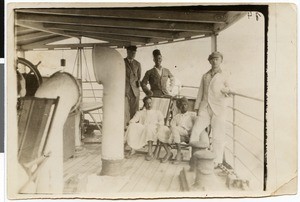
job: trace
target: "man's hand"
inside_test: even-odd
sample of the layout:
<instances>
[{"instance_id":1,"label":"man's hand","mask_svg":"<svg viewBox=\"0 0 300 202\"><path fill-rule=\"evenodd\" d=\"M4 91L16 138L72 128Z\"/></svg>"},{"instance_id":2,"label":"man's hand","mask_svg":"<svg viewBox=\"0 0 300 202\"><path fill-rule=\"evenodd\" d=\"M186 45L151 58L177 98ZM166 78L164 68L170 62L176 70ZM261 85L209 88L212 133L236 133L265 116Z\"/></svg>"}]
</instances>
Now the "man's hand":
<instances>
[{"instance_id":1,"label":"man's hand","mask_svg":"<svg viewBox=\"0 0 300 202\"><path fill-rule=\"evenodd\" d=\"M228 87L224 87L226 88L221 89L221 93L223 93L226 97L230 96L231 92L232 93Z\"/></svg>"},{"instance_id":2,"label":"man's hand","mask_svg":"<svg viewBox=\"0 0 300 202\"><path fill-rule=\"evenodd\" d=\"M148 94L148 96L153 96L153 92L151 91L149 91Z\"/></svg>"}]
</instances>

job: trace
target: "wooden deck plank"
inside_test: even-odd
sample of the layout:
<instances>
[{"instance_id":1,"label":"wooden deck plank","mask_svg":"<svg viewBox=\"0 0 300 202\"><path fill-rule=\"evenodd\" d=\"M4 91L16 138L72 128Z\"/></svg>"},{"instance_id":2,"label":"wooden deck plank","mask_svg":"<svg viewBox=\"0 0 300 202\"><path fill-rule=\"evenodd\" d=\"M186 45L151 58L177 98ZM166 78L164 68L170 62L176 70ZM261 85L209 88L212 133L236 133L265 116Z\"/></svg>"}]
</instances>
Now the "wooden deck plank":
<instances>
[{"instance_id":1,"label":"wooden deck plank","mask_svg":"<svg viewBox=\"0 0 300 202\"><path fill-rule=\"evenodd\" d=\"M167 191L174 192L180 192L180 185L179 176L180 172L183 168L184 166L180 164L176 166L174 176L173 174L173 178L167 190Z\"/></svg>"},{"instance_id":2,"label":"wooden deck plank","mask_svg":"<svg viewBox=\"0 0 300 202\"><path fill-rule=\"evenodd\" d=\"M139 181L134 188L134 191L139 192L144 192L145 190L145 189L155 174L158 168L161 163L157 160L153 160L145 171L143 175L141 176Z\"/></svg>"},{"instance_id":3,"label":"wooden deck plank","mask_svg":"<svg viewBox=\"0 0 300 202\"><path fill-rule=\"evenodd\" d=\"M83 146L84 150L83 149L82 154L78 154L81 156L75 156L69 159L65 162L64 163L64 172L68 172L68 169L72 168L78 164L83 159L90 155L95 154L99 154L100 156L101 146L101 145L94 146L94 145L85 145Z\"/></svg>"},{"instance_id":4,"label":"wooden deck plank","mask_svg":"<svg viewBox=\"0 0 300 202\"><path fill-rule=\"evenodd\" d=\"M93 158L92 158L87 162L83 165L82 165L77 169L73 170L75 171L71 173L67 173L71 176L68 179L66 176L65 181L64 192L67 193L76 193L78 188L79 179L81 179L88 176L90 174L96 173L101 167L100 156L96 155L92 155Z\"/></svg>"},{"instance_id":5,"label":"wooden deck plank","mask_svg":"<svg viewBox=\"0 0 300 202\"><path fill-rule=\"evenodd\" d=\"M78 163L79 162L86 157L82 156L80 157L73 157L69 159L65 162L64 163L64 172L66 172L71 168L77 165Z\"/></svg>"},{"instance_id":6,"label":"wooden deck plank","mask_svg":"<svg viewBox=\"0 0 300 202\"><path fill-rule=\"evenodd\" d=\"M136 172L133 173L130 177L129 181L121 190L125 192L130 192L134 191L134 188L137 183L140 179L141 175L143 175L143 174L147 168L150 164L150 162L146 161L143 157L138 160L143 162L137 167Z\"/></svg>"},{"instance_id":7,"label":"wooden deck plank","mask_svg":"<svg viewBox=\"0 0 300 202\"><path fill-rule=\"evenodd\" d=\"M131 171L138 162L139 160L138 161L139 157L137 156L135 156L129 159L124 159L122 166L122 175L126 176L130 176Z\"/></svg>"},{"instance_id":8,"label":"wooden deck plank","mask_svg":"<svg viewBox=\"0 0 300 202\"><path fill-rule=\"evenodd\" d=\"M164 175L157 189L157 192L167 192L170 185L177 170L176 171L177 165L171 164L171 162L169 162L169 166Z\"/></svg>"},{"instance_id":9,"label":"wooden deck plank","mask_svg":"<svg viewBox=\"0 0 300 202\"><path fill-rule=\"evenodd\" d=\"M169 165L169 163L159 163L159 165L156 171L156 172L153 173L153 175L144 190L146 192L155 192L157 190L158 186L160 183Z\"/></svg>"},{"instance_id":10,"label":"wooden deck plank","mask_svg":"<svg viewBox=\"0 0 300 202\"><path fill-rule=\"evenodd\" d=\"M140 156L135 156L135 158L129 159L126 160L132 162L133 162L132 166L124 168L123 166L123 168L125 171L125 176L128 176L129 178L129 182L124 185L120 190L120 192L128 192L128 186L130 186L131 182L134 177L134 176L138 176L136 174L139 169L144 162L144 155L138 155Z\"/></svg>"},{"instance_id":11,"label":"wooden deck plank","mask_svg":"<svg viewBox=\"0 0 300 202\"><path fill-rule=\"evenodd\" d=\"M173 162L162 163L158 160L148 161L145 160L145 154L138 153L129 159L124 159L122 166L122 177L128 177L128 182L117 192L135 192L133 193L144 192L150 193L159 192L180 192L179 174L183 167L187 170L187 175L190 186L194 178L194 173L188 171L189 167L188 162L183 162L178 165L171 164ZM64 194L84 192L87 181L85 180L89 175L96 174L101 170L101 157L98 144L98 146L87 145L87 155L82 156L79 158L68 160L67 165L64 170L64 181L65 179Z\"/></svg>"},{"instance_id":12,"label":"wooden deck plank","mask_svg":"<svg viewBox=\"0 0 300 202\"><path fill-rule=\"evenodd\" d=\"M80 162L79 161L80 165L76 166L71 170L69 170L66 174L65 172L64 179L66 180L71 177L78 174L83 173L84 173L84 169L88 169L89 165L89 164L94 163L95 163L95 159L98 157L93 155L91 156Z\"/></svg>"},{"instance_id":13,"label":"wooden deck plank","mask_svg":"<svg viewBox=\"0 0 300 202\"><path fill-rule=\"evenodd\" d=\"M76 171L76 174L84 175L88 175L89 174L91 169L96 165L98 165L98 168L102 165L98 162L102 160L98 157L100 156L94 156L94 158L93 159L82 166L81 169Z\"/></svg>"},{"instance_id":14,"label":"wooden deck plank","mask_svg":"<svg viewBox=\"0 0 300 202\"><path fill-rule=\"evenodd\" d=\"M91 155L85 158L81 159L82 160L78 162L76 166L74 166L64 173L64 178L67 179L72 176L75 174L73 173L77 173L75 172L81 169L81 167L84 167L86 163L87 163L95 158L95 155Z\"/></svg>"},{"instance_id":15,"label":"wooden deck plank","mask_svg":"<svg viewBox=\"0 0 300 202\"><path fill-rule=\"evenodd\" d=\"M124 160L126 161L126 162L122 168L123 170L124 176L129 176L127 177L131 178L133 174L137 171L142 163L143 163L144 157L143 155L138 155L133 158Z\"/></svg>"}]
</instances>

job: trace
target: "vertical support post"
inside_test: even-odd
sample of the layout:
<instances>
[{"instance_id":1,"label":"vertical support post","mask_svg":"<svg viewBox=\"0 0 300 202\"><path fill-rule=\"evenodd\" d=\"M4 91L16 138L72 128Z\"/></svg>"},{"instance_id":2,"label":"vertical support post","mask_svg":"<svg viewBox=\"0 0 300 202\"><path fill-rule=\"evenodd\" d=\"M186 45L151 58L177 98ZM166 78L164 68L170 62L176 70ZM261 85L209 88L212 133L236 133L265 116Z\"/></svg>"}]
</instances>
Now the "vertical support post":
<instances>
[{"instance_id":1,"label":"vertical support post","mask_svg":"<svg viewBox=\"0 0 300 202\"><path fill-rule=\"evenodd\" d=\"M211 34L211 52L213 52L217 51L217 34L213 34L212 36Z\"/></svg>"},{"instance_id":2,"label":"vertical support post","mask_svg":"<svg viewBox=\"0 0 300 202\"><path fill-rule=\"evenodd\" d=\"M82 129L83 124L82 120L84 119L83 114L82 116L79 112L78 116L76 116L76 122L75 127L77 128L75 131L75 147L80 150L82 146L81 138L83 134L81 133L83 132ZM82 93L83 93L82 88L83 88L82 85L82 47L78 47L77 58L77 79L79 79L80 86L81 92ZM79 44L81 44L81 38L79 38ZM82 102L82 96L80 96L80 102Z\"/></svg>"},{"instance_id":3,"label":"vertical support post","mask_svg":"<svg viewBox=\"0 0 300 202\"><path fill-rule=\"evenodd\" d=\"M235 171L236 165L236 141L235 130L236 126L235 126L236 124L235 119L236 119L235 115L236 117L235 101L235 95L233 95L233 106L232 104L233 112L233 168Z\"/></svg>"},{"instance_id":4,"label":"vertical support post","mask_svg":"<svg viewBox=\"0 0 300 202\"><path fill-rule=\"evenodd\" d=\"M19 64L18 69L21 73L25 73L26 71L26 69L24 65L20 65ZM19 51L18 51L17 55L19 55L19 57L25 58L25 51L23 50Z\"/></svg>"}]
</instances>

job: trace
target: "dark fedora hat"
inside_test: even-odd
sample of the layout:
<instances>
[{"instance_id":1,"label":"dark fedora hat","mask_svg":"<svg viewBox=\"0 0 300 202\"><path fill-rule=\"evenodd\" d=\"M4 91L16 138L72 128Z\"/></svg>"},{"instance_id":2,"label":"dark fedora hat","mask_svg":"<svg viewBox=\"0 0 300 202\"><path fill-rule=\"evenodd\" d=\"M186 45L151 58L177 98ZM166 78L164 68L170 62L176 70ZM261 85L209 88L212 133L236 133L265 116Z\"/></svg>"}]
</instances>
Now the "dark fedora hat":
<instances>
[{"instance_id":1,"label":"dark fedora hat","mask_svg":"<svg viewBox=\"0 0 300 202\"><path fill-rule=\"evenodd\" d=\"M132 51L136 51L137 50L137 46L126 46L125 48L128 50Z\"/></svg>"}]
</instances>

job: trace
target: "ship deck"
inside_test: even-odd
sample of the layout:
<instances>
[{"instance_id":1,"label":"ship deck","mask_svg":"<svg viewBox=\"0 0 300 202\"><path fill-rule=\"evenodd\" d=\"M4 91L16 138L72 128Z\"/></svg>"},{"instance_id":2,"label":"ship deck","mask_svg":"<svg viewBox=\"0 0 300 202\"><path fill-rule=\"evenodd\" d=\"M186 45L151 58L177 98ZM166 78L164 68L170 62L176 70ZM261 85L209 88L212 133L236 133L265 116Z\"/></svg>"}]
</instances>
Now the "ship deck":
<instances>
[{"instance_id":1,"label":"ship deck","mask_svg":"<svg viewBox=\"0 0 300 202\"><path fill-rule=\"evenodd\" d=\"M167 192L178 192L182 191L179 174L184 168L188 186L191 191L200 191L195 187L193 187L195 172L189 171L189 166L187 158L189 154L188 150L184 151L184 160L179 164L173 164L172 160L166 163L161 163L159 159L148 161L145 160L145 153L142 151L136 153L129 159L124 159L122 163L122 174L118 177L100 176L99 174L101 170L101 144L86 144L82 147L83 149L64 163L64 193L68 194L75 193L89 193L93 192L102 193L113 192L124 193ZM219 190L225 190L229 189L225 186L226 175L221 169L215 169L215 176L217 176L213 186ZM164 151L160 151L160 157L164 157ZM172 153L176 154L175 149Z\"/></svg>"}]
</instances>

